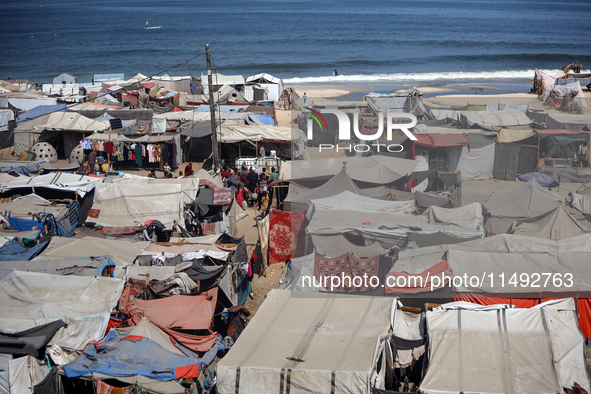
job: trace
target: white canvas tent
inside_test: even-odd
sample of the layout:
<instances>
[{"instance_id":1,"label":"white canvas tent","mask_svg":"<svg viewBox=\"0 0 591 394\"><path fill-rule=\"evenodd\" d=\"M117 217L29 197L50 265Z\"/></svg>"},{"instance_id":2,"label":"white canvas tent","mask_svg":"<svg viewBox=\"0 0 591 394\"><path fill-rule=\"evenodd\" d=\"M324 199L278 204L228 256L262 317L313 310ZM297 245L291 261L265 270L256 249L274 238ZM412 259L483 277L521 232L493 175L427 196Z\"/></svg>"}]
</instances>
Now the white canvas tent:
<instances>
[{"instance_id":1,"label":"white canvas tent","mask_svg":"<svg viewBox=\"0 0 591 394\"><path fill-rule=\"evenodd\" d=\"M477 128L489 130L490 129L498 129L509 126L517 126L530 125L532 122L523 111L507 109L500 111L493 112L491 111L463 111L460 120L463 128Z\"/></svg>"},{"instance_id":2,"label":"white canvas tent","mask_svg":"<svg viewBox=\"0 0 591 394\"><path fill-rule=\"evenodd\" d=\"M115 182L99 184L96 186L93 208L99 210L98 216L92 220L102 225L115 227L139 225L149 220L158 220L168 227L172 227L174 220L178 223L184 223L183 218L183 186L179 184L152 184Z\"/></svg>"},{"instance_id":3,"label":"white canvas tent","mask_svg":"<svg viewBox=\"0 0 591 394\"><path fill-rule=\"evenodd\" d=\"M391 368L392 363L382 358L380 371L376 363L384 354L390 325L390 316L393 299L381 297L353 297L331 294L309 293L304 297L286 290L272 290L250 323L235 344L217 366L218 389L220 393L272 393L279 392L282 387L292 393L344 392L349 393L369 393L371 387L384 388L383 374L387 368Z\"/></svg>"},{"instance_id":4,"label":"white canvas tent","mask_svg":"<svg viewBox=\"0 0 591 394\"><path fill-rule=\"evenodd\" d=\"M137 176L130 176L126 174L119 178L115 178L112 183L120 183L124 185L156 185L160 186L175 185L181 185L182 189L182 199L185 204L191 203L195 198L199 189L199 180L197 177L174 179L159 179Z\"/></svg>"},{"instance_id":5,"label":"white canvas tent","mask_svg":"<svg viewBox=\"0 0 591 394\"><path fill-rule=\"evenodd\" d=\"M589 383L584 355L585 348L584 339L577 326L575 303L573 299L546 302L530 309L510 308L506 305L482 306L466 303L445 304L435 310L426 313L429 341L429 366L420 387L424 394L479 393L563 393L563 387L572 387L576 382L589 392Z\"/></svg>"}]
</instances>

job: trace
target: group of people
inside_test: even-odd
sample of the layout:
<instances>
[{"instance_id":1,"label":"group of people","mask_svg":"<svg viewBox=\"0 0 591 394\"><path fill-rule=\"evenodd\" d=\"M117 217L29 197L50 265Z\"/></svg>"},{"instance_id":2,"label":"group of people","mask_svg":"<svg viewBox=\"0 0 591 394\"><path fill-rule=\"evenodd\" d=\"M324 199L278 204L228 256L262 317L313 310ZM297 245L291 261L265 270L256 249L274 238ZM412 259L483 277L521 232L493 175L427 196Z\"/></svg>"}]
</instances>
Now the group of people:
<instances>
[{"instance_id":1,"label":"group of people","mask_svg":"<svg viewBox=\"0 0 591 394\"><path fill-rule=\"evenodd\" d=\"M271 183L279 178L276 168L272 167L269 173L266 167L261 170L259 174L253 166L247 169L244 165L238 170L233 166L231 166L221 173L224 183L226 187L235 188L237 202L242 205L245 200L250 202L250 205L256 205L258 210L262 211L261 215L263 219L268 213L270 209L273 196L273 189L269 187Z\"/></svg>"}]
</instances>

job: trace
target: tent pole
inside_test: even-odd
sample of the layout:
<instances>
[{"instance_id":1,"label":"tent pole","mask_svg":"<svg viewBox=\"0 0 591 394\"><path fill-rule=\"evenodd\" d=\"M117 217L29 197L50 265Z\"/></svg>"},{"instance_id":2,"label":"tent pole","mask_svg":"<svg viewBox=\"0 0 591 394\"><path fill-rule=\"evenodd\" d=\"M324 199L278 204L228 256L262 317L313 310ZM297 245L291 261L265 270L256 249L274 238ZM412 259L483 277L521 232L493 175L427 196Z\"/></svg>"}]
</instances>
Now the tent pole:
<instances>
[{"instance_id":1,"label":"tent pole","mask_svg":"<svg viewBox=\"0 0 591 394\"><path fill-rule=\"evenodd\" d=\"M217 137L217 131L216 124L214 103L213 96L213 84L212 80L211 59L209 44L206 44L205 47L206 51L207 67L208 79L209 97L210 115L212 134L213 167L215 172L219 167L219 149Z\"/></svg>"}]
</instances>

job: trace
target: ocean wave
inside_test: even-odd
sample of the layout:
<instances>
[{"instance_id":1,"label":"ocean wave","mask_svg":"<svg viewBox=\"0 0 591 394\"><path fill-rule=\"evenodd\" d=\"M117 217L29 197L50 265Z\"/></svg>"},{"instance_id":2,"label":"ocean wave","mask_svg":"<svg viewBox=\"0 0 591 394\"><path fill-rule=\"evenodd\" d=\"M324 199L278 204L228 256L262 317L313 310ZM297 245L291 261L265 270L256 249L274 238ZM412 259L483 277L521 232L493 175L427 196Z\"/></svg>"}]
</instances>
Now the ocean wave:
<instances>
[{"instance_id":1,"label":"ocean wave","mask_svg":"<svg viewBox=\"0 0 591 394\"><path fill-rule=\"evenodd\" d=\"M397 83L412 82L440 82L442 83L455 81L456 82L462 81L471 82L483 80L501 82L508 80L532 80L536 70L531 70L497 71L467 72L443 72L421 73L390 73L368 74L345 75L331 76L307 77L296 77L283 79L284 83L298 84L313 83L329 83L334 84L356 82L382 82L386 83L393 82ZM557 70L540 70L551 75L557 72Z\"/></svg>"}]
</instances>

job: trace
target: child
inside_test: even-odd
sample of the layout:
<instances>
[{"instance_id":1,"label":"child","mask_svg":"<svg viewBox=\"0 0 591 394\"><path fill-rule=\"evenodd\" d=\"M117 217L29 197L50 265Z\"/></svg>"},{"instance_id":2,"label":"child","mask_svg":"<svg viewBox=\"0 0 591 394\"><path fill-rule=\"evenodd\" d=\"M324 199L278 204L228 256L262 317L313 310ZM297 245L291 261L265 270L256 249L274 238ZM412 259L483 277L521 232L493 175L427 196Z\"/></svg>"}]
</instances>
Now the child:
<instances>
[{"instance_id":1,"label":"child","mask_svg":"<svg viewBox=\"0 0 591 394\"><path fill-rule=\"evenodd\" d=\"M267 191L263 191L265 192L262 192L261 203L262 216L260 217L264 218L267 216L270 206L270 200L269 195Z\"/></svg>"}]
</instances>

